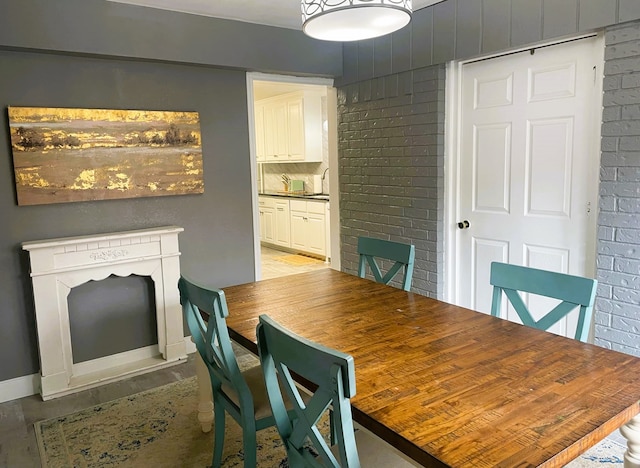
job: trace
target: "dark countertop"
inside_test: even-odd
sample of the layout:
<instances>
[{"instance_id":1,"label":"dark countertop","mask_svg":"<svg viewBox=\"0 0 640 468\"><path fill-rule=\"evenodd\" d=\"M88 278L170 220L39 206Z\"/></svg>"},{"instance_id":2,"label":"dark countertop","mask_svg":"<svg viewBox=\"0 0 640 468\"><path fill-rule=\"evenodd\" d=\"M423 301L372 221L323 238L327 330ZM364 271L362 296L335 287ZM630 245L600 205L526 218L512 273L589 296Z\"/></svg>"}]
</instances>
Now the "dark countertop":
<instances>
[{"instance_id":1,"label":"dark countertop","mask_svg":"<svg viewBox=\"0 0 640 468\"><path fill-rule=\"evenodd\" d=\"M329 194L315 194L300 192L274 192L266 191L264 192L259 192L259 196L264 196L283 197L292 198L307 199L323 201L329 201Z\"/></svg>"}]
</instances>

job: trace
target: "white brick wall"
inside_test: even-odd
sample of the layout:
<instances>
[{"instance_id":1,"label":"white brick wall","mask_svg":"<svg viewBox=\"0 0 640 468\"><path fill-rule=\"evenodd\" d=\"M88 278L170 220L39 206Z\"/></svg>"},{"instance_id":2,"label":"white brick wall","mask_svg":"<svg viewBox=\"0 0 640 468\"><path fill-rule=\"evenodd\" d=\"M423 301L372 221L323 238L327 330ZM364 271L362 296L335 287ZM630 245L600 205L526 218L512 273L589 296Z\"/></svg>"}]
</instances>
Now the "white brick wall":
<instances>
[{"instance_id":1,"label":"white brick wall","mask_svg":"<svg viewBox=\"0 0 640 468\"><path fill-rule=\"evenodd\" d=\"M600 205L598 237L597 277L599 284L595 312L595 344L630 354L640 356L640 22L610 28L606 33L605 71L603 103L602 152L600 179Z\"/></svg>"}]
</instances>

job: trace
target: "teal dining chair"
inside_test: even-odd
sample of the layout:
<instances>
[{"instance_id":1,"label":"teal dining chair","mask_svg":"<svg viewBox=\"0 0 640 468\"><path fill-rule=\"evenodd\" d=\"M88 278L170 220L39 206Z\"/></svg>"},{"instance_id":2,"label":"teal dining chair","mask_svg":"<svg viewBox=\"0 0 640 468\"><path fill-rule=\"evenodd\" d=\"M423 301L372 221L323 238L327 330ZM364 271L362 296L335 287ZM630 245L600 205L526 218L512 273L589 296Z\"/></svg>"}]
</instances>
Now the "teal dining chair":
<instances>
[{"instance_id":1,"label":"teal dining chair","mask_svg":"<svg viewBox=\"0 0 640 468\"><path fill-rule=\"evenodd\" d=\"M276 426L286 449L289 466L293 468L304 467L390 467L399 468L416 466L392 450L381 440L361 429L354 432L350 401L355 394L355 370L353 358L349 355L320 345L293 333L277 323L267 315L260 315L256 332L260 358L268 396L276 422ZM331 426L333 446L329 446L317 424L328 411L332 411ZM310 398L300 390L293 379L292 374L311 384L315 389ZM288 399L293 402L296 420L292 420L285 407L283 389ZM314 450L310 450L309 442Z\"/></svg>"},{"instance_id":2,"label":"teal dining chair","mask_svg":"<svg viewBox=\"0 0 640 468\"><path fill-rule=\"evenodd\" d=\"M363 279L366 275L366 266L368 265L376 281L385 284L389 284L402 268L403 274L402 283L402 287L405 291L409 291L411 287L415 256L415 249L414 245L367 237L359 237L357 250L359 255L359 276ZM377 259L384 259L395 262L387 271L383 276Z\"/></svg>"},{"instance_id":3,"label":"teal dining chair","mask_svg":"<svg viewBox=\"0 0 640 468\"><path fill-rule=\"evenodd\" d=\"M261 367L257 365L245 371L240 371L232 346L225 320L228 315L228 311L224 291L205 288L181 277L178 285L183 312L195 345L209 372L212 388L214 411L214 447L212 461L213 468L221 468L225 433L225 414L228 413L242 427L244 459L244 468L256 468L256 432L275 425L266 393Z\"/></svg>"},{"instance_id":4,"label":"teal dining chair","mask_svg":"<svg viewBox=\"0 0 640 468\"><path fill-rule=\"evenodd\" d=\"M583 342L587 341L591 322L597 284L597 280L588 278L516 265L512 265L499 262L491 262L490 282L493 287L493 293L491 315L501 317L502 293L506 296L524 325L547 331L552 326L567 315L578 309L578 320L574 338ZM536 320L522 298L521 292L552 298L561 301L551 310Z\"/></svg>"}]
</instances>

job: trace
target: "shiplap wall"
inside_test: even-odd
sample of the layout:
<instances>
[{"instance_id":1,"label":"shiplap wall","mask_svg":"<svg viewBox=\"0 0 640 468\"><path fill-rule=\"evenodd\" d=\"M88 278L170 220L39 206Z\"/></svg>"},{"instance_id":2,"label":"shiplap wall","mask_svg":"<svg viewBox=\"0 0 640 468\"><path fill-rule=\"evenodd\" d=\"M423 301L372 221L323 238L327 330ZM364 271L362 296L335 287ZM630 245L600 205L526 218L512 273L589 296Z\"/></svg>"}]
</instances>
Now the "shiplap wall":
<instances>
[{"instance_id":1,"label":"shiplap wall","mask_svg":"<svg viewBox=\"0 0 640 468\"><path fill-rule=\"evenodd\" d=\"M640 19L640 0L448 0L414 12L411 24L399 31L381 38L343 44L343 76L336 81L339 86L442 63L455 59L463 59L502 51L597 30L615 24Z\"/></svg>"}]
</instances>

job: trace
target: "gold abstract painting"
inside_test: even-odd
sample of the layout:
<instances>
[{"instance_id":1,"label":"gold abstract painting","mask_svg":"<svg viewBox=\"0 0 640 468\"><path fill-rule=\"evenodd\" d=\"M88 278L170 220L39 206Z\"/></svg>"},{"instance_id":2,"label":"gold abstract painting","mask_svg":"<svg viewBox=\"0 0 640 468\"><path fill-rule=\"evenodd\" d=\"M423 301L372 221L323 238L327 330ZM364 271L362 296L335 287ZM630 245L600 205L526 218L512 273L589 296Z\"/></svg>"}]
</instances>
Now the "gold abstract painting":
<instances>
[{"instance_id":1,"label":"gold abstract painting","mask_svg":"<svg viewBox=\"0 0 640 468\"><path fill-rule=\"evenodd\" d=\"M18 205L26 205L203 193L204 188L200 125L198 112L96 109L9 107L8 111Z\"/></svg>"}]
</instances>

